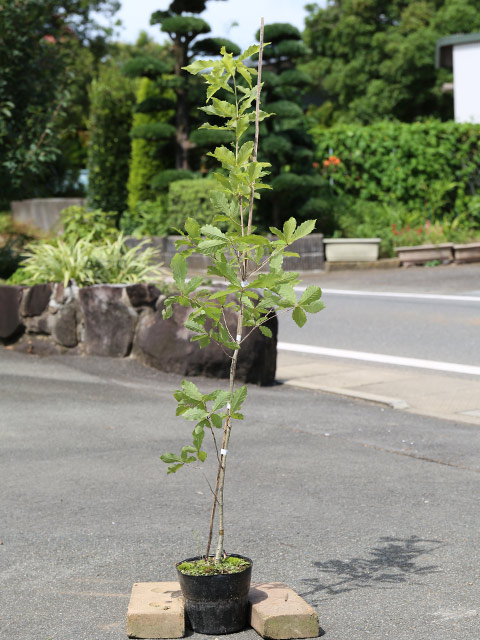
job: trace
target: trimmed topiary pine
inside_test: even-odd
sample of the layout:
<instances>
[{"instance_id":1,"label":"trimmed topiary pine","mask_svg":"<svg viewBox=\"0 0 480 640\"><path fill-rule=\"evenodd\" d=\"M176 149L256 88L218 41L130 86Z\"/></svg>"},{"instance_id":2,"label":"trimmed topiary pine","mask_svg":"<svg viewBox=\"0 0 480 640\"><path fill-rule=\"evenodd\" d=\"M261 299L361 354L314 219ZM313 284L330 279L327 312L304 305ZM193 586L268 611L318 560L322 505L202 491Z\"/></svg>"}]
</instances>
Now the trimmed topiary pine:
<instances>
[{"instance_id":1,"label":"trimmed topiary pine","mask_svg":"<svg viewBox=\"0 0 480 640\"><path fill-rule=\"evenodd\" d=\"M272 165L268 181L274 191L265 195L260 212L261 216L256 222L260 225L268 227L268 222L280 226L290 217L293 211L301 219L305 219L301 212L308 211L312 215L314 202L308 205L310 200L320 195L320 191L325 182L315 171L313 166L315 145L312 137L307 131L304 115L303 97L311 86L309 77L296 69L297 61L309 51L302 41L300 31L291 24L277 23L265 26L265 40L271 44L265 49L263 77L265 110L275 113L276 117L262 123L262 148L260 159L269 158Z\"/></svg>"},{"instance_id":2,"label":"trimmed topiary pine","mask_svg":"<svg viewBox=\"0 0 480 640\"><path fill-rule=\"evenodd\" d=\"M148 189L157 194L164 191L170 177L174 178L175 174L169 173L162 177L160 171L174 169L188 171L201 169L205 171L206 154L218 145L233 140L228 134L216 132L191 133L191 128L196 128L204 118L194 106L201 99L201 84L197 78L193 78L183 69L198 55L217 55L222 45L232 54L238 55L239 49L234 43L222 38L200 37L210 32L210 25L197 15L205 10L207 0L173 0L167 10L154 12L151 17L151 24L157 24L171 39L172 64L143 56L129 62L123 71L131 76L149 78L156 87L157 95L146 98L137 105L136 112L150 119L146 122L138 122L132 133L135 140L147 140L150 148L156 148L157 152L152 155L170 159L160 170L152 171ZM132 195L131 204L136 200Z\"/></svg>"}]
</instances>

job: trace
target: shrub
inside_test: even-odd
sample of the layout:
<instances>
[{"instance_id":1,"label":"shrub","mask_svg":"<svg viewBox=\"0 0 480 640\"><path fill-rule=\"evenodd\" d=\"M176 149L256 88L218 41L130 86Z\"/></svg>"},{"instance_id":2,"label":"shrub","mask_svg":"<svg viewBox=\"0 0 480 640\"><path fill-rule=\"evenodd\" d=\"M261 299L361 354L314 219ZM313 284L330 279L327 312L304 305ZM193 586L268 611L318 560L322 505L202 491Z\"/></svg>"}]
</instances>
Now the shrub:
<instances>
[{"instance_id":1,"label":"shrub","mask_svg":"<svg viewBox=\"0 0 480 640\"><path fill-rule=\"evenodd\" d=\"M14 221L10 212L0 212L0 280L9 279L18 268L21 262L21 254L25 246L29 243L43 236L43 233L27 225L18 223Z\"/></svg>"},{"instance_id":2,"label":"shrub","mask_svg":"<svg viewBox=\"0 0 480 640\"><path fill-rule=\"evenodd\" d=\"M63 229L63 239L73 242L84 237L88 236L92 242L100 242L107 238L111 238L118 234L116 226L116 220L117 214L113 211L106 212L99 209L88 211L86 207L72 206L64 209L60 215L60 222Z\"/></svg>"},{"instance_id":3,"label":"shrub","mask_svg":"<svg viewBox=\"0 0 480 640\"><path fill-rule=\"evenodd\" d=\"M171 126L164 122L170 118L172 110L149 113L138 111L139 106L149 101L156 100L169 96L168 90L160 89L149 78L145 77L140 80L137 96L137 111L133 117L130 169L128 180L128 208L133 213L138 202L153 198L152 185L152 179L161 171L169 167L172 163L161 157L160 153L163 147L154 139L150 140L138 137L139 131L158 122L160 126ZM169 133L174 136L174 130Z\"/></svg>"},{"instance_id":4,"label":"shrub","mask_svg":"<svg viewBox=\"0 0 480 640\"><path fill-rule=\"evenodd\" d=\"M194 179L195 175L193 172L183 169L168 169L161 172L152 179L151 185L153 192L160 193L168 191L169 187L171 183L180 180L187 180Z\"/></svg>"},{"instance_id":5,"label":"shrub","mask_svg":"<svg viewBox=\"0 0 480 640\"><path fill-rule=\"evenodd\" d=\"M89 177L88 192L89 207L121 212L127 207L127 186L131 143L130 134L134 96L132 81L122 76L116 67L107 67L101 71L99 79L92 82L90 94L91 106L90 110L88 160Z\"/></svg>"},{"instance_id":6,"label":"shrub","mask_svg":"<svg viewBox=\"0 0 480 640\"><path fill-rule=\"evenodd\" d=\"M216 187L216 181L209 179L196 179L194 180L180 180L170 184L169 192L168 213L168 227L171 229L183 227L184 220L188 217L192 217L201 225L209 223L213 220L214 214L210 200L210 193L212 189Z\"/></svg>"},{"instance_id":7,"label":"shrub","mask_svg":"<svg viewBox=\"0 0 480 640\"><path fill-rule=\"evenodd\" d=\"M73 242L69 242L58 239L52 242L32 245L28 246L20 270L12 276L16 283L29 284L52 282L63 282L65 286L73 279L79 287L103 283L115 284L160 281L166 273L158 266L158 251L151 247L144 247L145 242L133 248L126 247L122 234L115 240L107 240L101 245L94 243L89 236Z\"/></svg>"},{"instance_id":8,"label":"shrub","mask_svg":"<svg viewBox=\"0 0 480 640\"><path fill-rule=\"evenodd\" d=\"M358 237L368 238L377 237L382 239L379 247L380 257L393 257L395 244L391 225L402 226L408 218L406 211L399 206L395 207L373 201L367 201L346 197L342 197L341 206L336 216L337 228L336 235L353 238Z\"/></svg>"},{"instance_id":9,"label":"shrub","mask_svg":"<svg viewBox=\"0 0 480 640\"><path fill-rule=\"evenodd\" d=\"M316 152L320 171L329 177L334 193L372 201L399 204L412 211L422 211L425 217L435 220L446 216L450 218L468 209L471 197L480 187L480 125L433 121L409 123L382 122L367 126L351 125L336 126L329 129L314 127L312 133L316 142ZM323 166L323 161L331 157L338 157L340 163Z\"/></svg>"},{"instance_id":10,"label":"shrub","mask_svg":"<svg viewBox=\"0 0 480 640\"><path fill-rule=\"evenodd\" d=\"M153 201L141 201L137 203L133 211L129 211L124 214L120 221L120 227L123 232L128 235L133 235L137 237L154 236L164 236L168 234L168 223L167 219L168 201L168 194L163 194Z\"/></svg>"}]
</instances>

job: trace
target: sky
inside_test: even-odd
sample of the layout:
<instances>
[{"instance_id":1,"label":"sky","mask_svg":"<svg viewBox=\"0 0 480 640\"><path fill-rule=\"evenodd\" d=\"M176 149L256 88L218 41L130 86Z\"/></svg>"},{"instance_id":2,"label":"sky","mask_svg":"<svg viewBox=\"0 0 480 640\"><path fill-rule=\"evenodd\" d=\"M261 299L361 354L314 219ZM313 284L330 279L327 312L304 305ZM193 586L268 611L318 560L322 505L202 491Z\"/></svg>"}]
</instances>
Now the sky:
<instances>
[{"instance_id":1,"label":"sky","mask_svg":"<svg viewBox=\"0 0 480 640\"><path fill-rule=\"evenodd\" d=\"M255 42L254 36L260 25L260 20L263 16L266 24L276 22L287 22L294 25L303 31L306 12L303 7L309 0L228 0L222 1L210 0L207 5L207 10L200 16L210 24L212 30L210 35L220 37L227 37L244 49ZM158 26L149 26L150 15L155 11L167 9L172 0L121 0L122 7L115 17L122 20L123 26L120 30L120 40L131 43L135 42L141 30L145 30L159 43L164 41L166 37L160 30ZM236 21L239 26L232 26Z\"/></svg>"}]
</instances>

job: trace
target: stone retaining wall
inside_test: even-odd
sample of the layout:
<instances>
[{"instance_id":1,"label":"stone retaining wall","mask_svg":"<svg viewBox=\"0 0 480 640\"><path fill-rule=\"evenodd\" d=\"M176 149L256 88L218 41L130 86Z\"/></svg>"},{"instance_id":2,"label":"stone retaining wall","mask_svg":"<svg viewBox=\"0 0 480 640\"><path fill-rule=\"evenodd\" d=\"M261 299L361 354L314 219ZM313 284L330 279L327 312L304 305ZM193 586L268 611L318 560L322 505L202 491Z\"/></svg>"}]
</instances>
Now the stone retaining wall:
<instances>
[{"instance_id":1,"label":"stone retaining wall","mask_svg":"<svg viewBox=\"0 0 480 640\"><path fill-rule=\"evenodd\" d=\"M154 285L139 284L129 285L98 285L81 288L74 286L65 287L61 284L40 284L30 287L0 285L0 343L16 350L37 355L64 354L118 357L135 357L144 363L166 372L173 372L183 376L204 375L210 377L225 378L229 376L230 360L215 343L201 350L197 344L190 342L191 333L182 325L191 310L177 305L171 319L162 319L163 302L165 298ZM276 316L268 324L275 338L268 339L258 331L253 332L240 351L237 370L239 380L264 385L273 383L275 378L278 323ZM236 316L228 309L227 320L232 332L236 333Z\"/></svg>"}]
</instances>

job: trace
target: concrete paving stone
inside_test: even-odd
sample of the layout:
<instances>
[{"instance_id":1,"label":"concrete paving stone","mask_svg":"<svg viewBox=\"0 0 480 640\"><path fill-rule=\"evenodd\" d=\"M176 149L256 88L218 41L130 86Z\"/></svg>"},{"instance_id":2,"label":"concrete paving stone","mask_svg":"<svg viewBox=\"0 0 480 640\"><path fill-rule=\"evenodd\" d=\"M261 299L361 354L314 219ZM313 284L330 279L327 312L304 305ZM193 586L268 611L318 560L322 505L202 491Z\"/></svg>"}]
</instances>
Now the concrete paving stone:
<instances>
[{"instance_id":1,"label":"concrete paving stone","mask_svg":"<svg viewBox=\"0 0 480 640\"><path fill-rule=\"evenodd\" d=\"M184 602L178 582L146 582L134 584L132 590L127 613L127 636L134 638L147 638L151 639L180 638L185 635L185 625Z\"/></svg>"},{"instance_id":2,"label":"concrete paving stone","mask_svg":"<svg viewBox=\"0 0 480 640\"><path fill-rule=\"evenodd\" d=\"M319 636L319 624L318 615L312 607L292 589L280 582L252 584L249 594L249 600L251 604L251 617L250 624L262 637L278 640L283 640L299 638L313 638Z\"/></svg>"}]
</instances>

